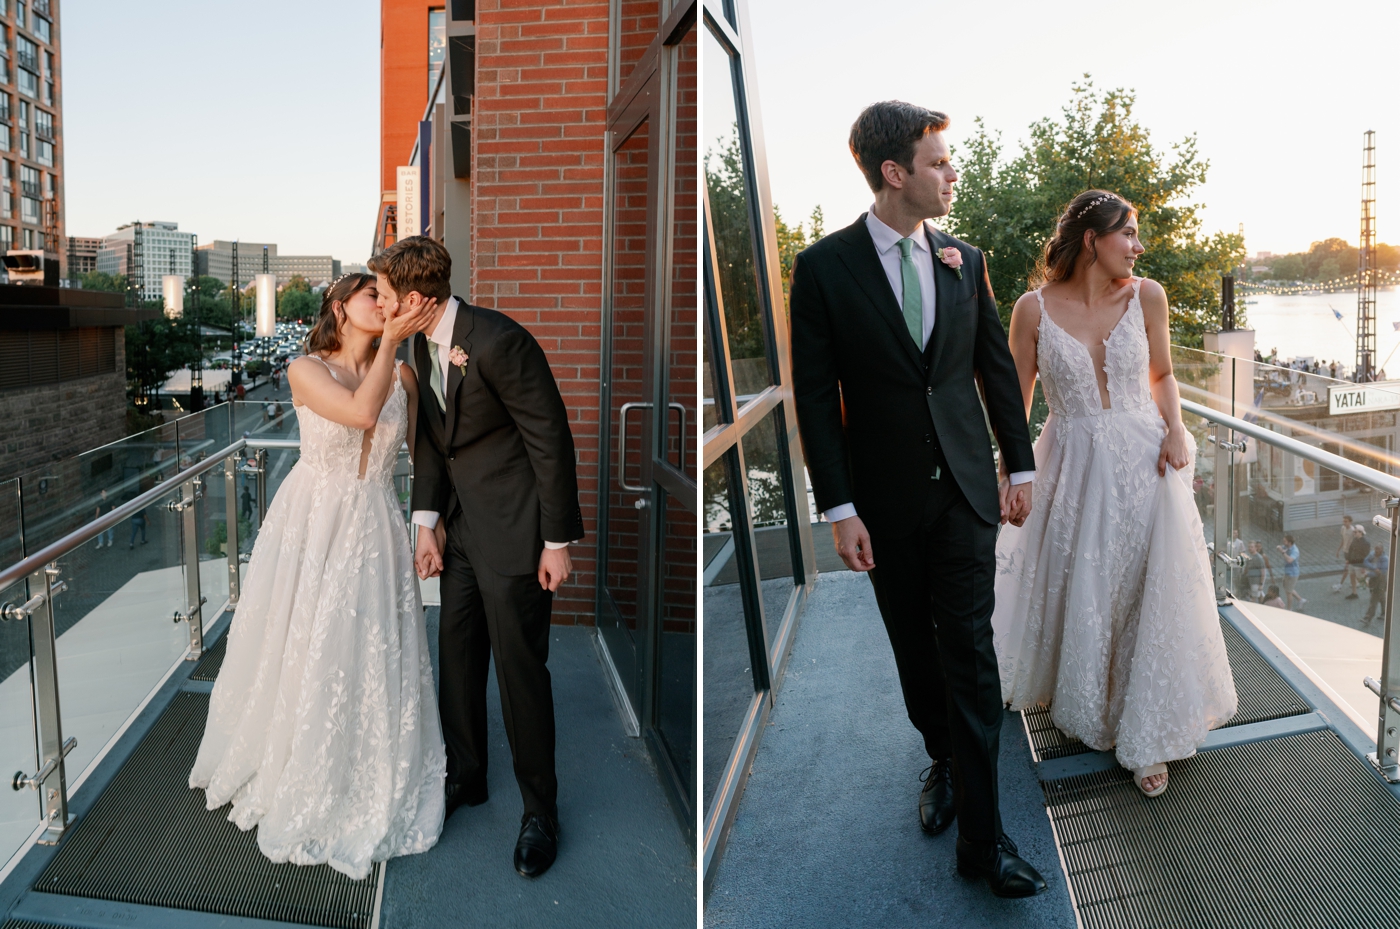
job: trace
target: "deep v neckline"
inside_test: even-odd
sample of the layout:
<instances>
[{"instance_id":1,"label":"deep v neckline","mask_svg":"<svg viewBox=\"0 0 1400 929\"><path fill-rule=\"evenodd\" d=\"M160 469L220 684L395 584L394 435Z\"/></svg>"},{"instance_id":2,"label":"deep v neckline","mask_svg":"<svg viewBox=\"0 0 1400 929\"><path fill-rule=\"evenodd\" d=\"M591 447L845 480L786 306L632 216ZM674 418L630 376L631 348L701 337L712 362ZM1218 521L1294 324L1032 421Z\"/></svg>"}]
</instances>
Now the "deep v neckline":
<instances>
[{"instance_id":1,"label":"deep v neckline","mask_svg":"<svg viewBox=\"0 0 1400 929\"><path fill-rule=\"evenodd\" d=\"M1071 334L1056 322L1048 312L1043 297L1043 286L1036 291L1043 318L1049 320L1050 324L1072 341L1081 346L1092 363L1093 359L1091 347ZM1133 293L1126 308L1103 341L1105 348L1111 342L1125 320L1132 311L1135 303L1140 305L1140 282L1135 279L1132 285Z\"/></svg>"}]
</instances>

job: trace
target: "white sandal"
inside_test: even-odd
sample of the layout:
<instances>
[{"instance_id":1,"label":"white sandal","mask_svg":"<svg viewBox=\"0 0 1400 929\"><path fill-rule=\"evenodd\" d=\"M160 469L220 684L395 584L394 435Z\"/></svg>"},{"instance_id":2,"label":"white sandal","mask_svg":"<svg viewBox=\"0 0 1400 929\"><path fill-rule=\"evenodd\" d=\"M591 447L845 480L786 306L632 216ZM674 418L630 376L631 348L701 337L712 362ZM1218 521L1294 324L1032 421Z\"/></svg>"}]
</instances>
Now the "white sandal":
<instances>
[{"instance_id":1,"label":"white sandal","mask_svg":"<svg viewBox=\"0 0 1400 929\"><path fill-rule=\"evenodd\" d=\"M1147 797L1155 797L1166 791L1169 782L1165 779L1155 790L1149 791L1143 786L1143 782L1146 778L1161 774L1166 774L1168 770L1166 763L1159 763L1140 768L1133 769L1134 780L1139 790Z\"/></svg>"}]
</instances>

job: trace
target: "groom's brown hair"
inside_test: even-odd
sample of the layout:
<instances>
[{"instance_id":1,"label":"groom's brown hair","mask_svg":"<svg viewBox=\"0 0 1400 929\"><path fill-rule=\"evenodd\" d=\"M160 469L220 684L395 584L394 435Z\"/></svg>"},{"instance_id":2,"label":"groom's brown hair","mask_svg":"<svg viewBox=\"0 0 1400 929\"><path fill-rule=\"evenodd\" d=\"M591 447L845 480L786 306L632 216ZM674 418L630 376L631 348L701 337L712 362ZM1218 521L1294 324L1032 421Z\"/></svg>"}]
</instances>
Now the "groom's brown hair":
<instances>
[{"instance_id":1,"label":"groom's brown hair","mask_svg":"<svg viewBox=\"0 0 1400 929\"><path fill-rule=\"evenodd\" d=\"M950 120L946 114L900 101L883 101L866 107L852 126L849 139L850 150L874 192L881 190L884 185L882 166L885 161L891 160L913 172L914 147L930 132L941 131L949 125Z\"/></svg>"},{"instance_id":2,"label":"groom's brown hair","mask_svg":"<svg viewBox=\"0 0 1400 929\"><path fill-rule=\"evenodd\" d=\"M452 297L450 281L452 259L445 247L439 242L427 236L411 236L400 240L375 256L368 263L369 271L385 276L401 301L410 293L416 291L426 298L435 298L444 301Z\"/></svg>"}]
</instances>

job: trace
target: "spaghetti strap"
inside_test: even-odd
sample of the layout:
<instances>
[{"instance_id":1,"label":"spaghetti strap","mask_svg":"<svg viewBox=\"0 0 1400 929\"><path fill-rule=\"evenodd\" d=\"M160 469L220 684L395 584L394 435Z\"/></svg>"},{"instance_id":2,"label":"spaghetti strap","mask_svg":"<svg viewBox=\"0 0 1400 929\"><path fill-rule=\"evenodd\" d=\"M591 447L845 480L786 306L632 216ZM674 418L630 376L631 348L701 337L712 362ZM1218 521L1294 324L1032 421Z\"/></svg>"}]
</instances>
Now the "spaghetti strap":
<instances>
[{"instance_id":1,"label":"spaghetti strap","mask_svg":"<svg viewBox=\"0 0 1400 929\"><path fill-rule=\"evenodd\" d=\"M1041 288L1037 288L1034 292L1036 295L1043 313L1045 310L1045 305L1043 297L1043 285Z\"/></svg>"},{"instance_id":2,"label":"spaghetti strap","mask_svg":"<svg viewBox=\"0 0 1400 929\"><path fill-rule=\"evenodd\" d=\"M1140 299L1140 288L1143 278L1139 277L1133 277L1132 281L1133 293L1134 299Z\"/></svg>"},{"instance_id":3,"label":"spaghetti strap","mask_svg":"<svg viewBox=\"0 0 1400 929\"><path fill-rule=\"evenodd\" d=\"M322 363L326 368L329 374L338 382L340 381L332 367L322 358L318 355L314 354L310 354L306 356L314 359Z\"/></svg>"}]
</instances>

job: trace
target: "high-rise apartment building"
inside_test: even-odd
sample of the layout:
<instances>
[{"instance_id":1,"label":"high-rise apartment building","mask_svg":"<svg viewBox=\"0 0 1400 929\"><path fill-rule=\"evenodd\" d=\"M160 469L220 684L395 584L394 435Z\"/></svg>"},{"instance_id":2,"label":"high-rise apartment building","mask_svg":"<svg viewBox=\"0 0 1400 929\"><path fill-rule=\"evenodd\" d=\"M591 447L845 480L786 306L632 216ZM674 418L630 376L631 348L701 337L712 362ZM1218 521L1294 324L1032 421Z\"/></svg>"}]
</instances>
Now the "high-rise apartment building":
<instances>
[{"instance_id":1,"label":"high-rise apartment building","mask_svg":"<svg viewBox=\"0 0 1400 929\"><path fill-rule=\"evenodd\" d=\"M217 240L198 247L195 258L197 274L211 276L226 283L233 278L235 244L237 249L238 285L243 288L252 283L255 275L266 272L276 275L279 287L286 284L295 276L300 276L314 286L332 281L341 274L341 262L328 255L310 256L278 254L278 247L275 243L239 242ZM266 251L266 268L263 260Z\"/></svg>"},{"instance_id":2,"label":"high-rise apartment building","mask_svg":"<svg viewBox=\"0 0 1400 929\"><path fill-rule=\"evenodd\" d=\"M194 234L178 231L178 223L157 221L126 224L110 235L103 237L96 259L96 270L107 274L123 276L135 284L141 301L162 300L162 281L163 275L174 274L186 277L190 276Z\"/></svg>"},{"instance_id":3,"label":"high-rise apartment building","mask_svg":"<svg viewBox=\"0 0 1400 929\"><path fill-rule=\"evenodd\" d=\"M98 238L67 236L67 275L72 277L97 271L97 254L102 245L102 239Z\"/></svg>"},{"instance_id":4,"label":"high-rise apartment building","mask_svg":"<svg viewBox=\"0 0 1400 929\"><path fill-rule=\"evenodd\" d=\"M58 7L48 0L0 0L0 251L15 248L44 248L64 260L63 161Z\"/></svg>"}]
</instances>

